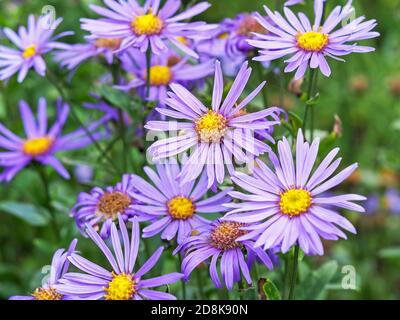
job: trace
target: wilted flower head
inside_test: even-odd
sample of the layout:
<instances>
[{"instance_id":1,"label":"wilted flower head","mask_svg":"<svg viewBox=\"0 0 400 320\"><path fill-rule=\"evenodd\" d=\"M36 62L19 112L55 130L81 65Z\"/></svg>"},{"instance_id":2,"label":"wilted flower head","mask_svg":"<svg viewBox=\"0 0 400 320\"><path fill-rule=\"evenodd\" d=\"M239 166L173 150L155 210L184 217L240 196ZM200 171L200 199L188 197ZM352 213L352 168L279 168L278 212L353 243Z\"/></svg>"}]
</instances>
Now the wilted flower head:
<instances>
[{"instance_id":1,"label":"wilted flower head","mask_svg":"<svg viewBox=\"0 0 400 320\"><path fill-rule=\"evenodd\" d=\"M326 192L342 183L357 167L357 163L349 166L335 176L331 177L341 162L341 158L334 159L340 149L334 148L323 160L317 168L313 171L319 148L319 139L315 139L311 145L304 141L302 131L299 130L296 145L296 157L294 162L290 145L286 138L278 143L278 156L270 152L271 160L274 170L272 170L260 160L257 160L257 165L254 169L252 176L238 172L232 179L237 185L249 193L234 191L229 194L233 197L241 200L244 202L227 204L227 207L234 208L223 219L243 223L260 223L246 228L249 232L238 239L241 240L255 239L255 247L261 247L265 249L280 247L282 252L286 253L294 244L298 244L305 253L310 255L315 254L322 255L324 251L320 237L329 240L336 240L347 237L338 227L342 228L352 233L356 232L352 224L335 210L335 207L361 212L365 211L363 207L352 202L367 199L362 196L354 194L327 196Z\"/></svg>"},{"instance_id":2,"label":"wilted flower head","mask_svg":"<svg viewBox=\"0 0 400 320\"><path fill-rule=\"evenodd\" d=\"M200 229L198 234L192 236L185 240L183 244L174 251L182 251L184 258L182 262L182 271L185 275L185 279L188 279L192 271L200 264L211 258L210 269L210 275L214 285L218 288L222 287L218 271L217 264L220 264L220 271L226 287L230 290L233 288L233 284L240 281L242 275L248 284L252 283L250 272L255 259L259 260L269 269L273 269L273 264L268 253L261 248L254 248L254 241L250 240L240 241L237 240L248 232L244 229L246 225L241 223L217 220L210 225L204 226ZM247 256L247 261L244 257Z\"/></svg>"},{"instance_id":3,"label":"wilted flower head","mask_svg":"<svg viewBox=\"0 0 400 320\"><path fill-rule=\"evenodd\" d=\"M40 97L38 105L38 112L36 121L28 104L24 101L20 101L19 106L23 125L25 130L26 138L21 138L13 133L0 123L0 148L8 150L5 152L0 152L0 167L4 168L0 175L0 182L4 181L8 182L20 171L32 162L37 162L43 165L48 165L52 167L65 179L69 179L70 175L61 163L54 155L58 152L79 149L87 146L92 143L92 139L98 140L106 136L106 132L97 130L103 123L102 119L91 124L87 128L91 134L90 138L82 128L62 136L61 132L69 114L69 106L59 99L57 102L56 122L48 130L47 107L46 100Z\"/></svg>"},{"instance_id":4,"label":"wilted flower head","mask_svg":"<svg viewBox=\"0 0 400 320\"><path fill-rule=\"evenodd\" d=\"M72 272L64 274L56 287L57 291L71 299L100 300L170 300L177 299L172 294L160 291L156 291L148 288L159 287L179 281L183 275L179 273L171 273L156 277L147 279L142 279L157 263L163 251L163 247L158 248L155 252L141 267L134 271L136 261L139 253L140 233L138 222L134 219L132 225L132 232L130 240L127 228L123 220L119 215L119 231L113 222L111 226L111 234L112 252L93 228L88 225L87 230L89 236L102 252L111 266L111 269L106 269L74 253L69 258L70 262L84 273Z\"/></svg>"},{"instance_id":5,"label":"wilted flower head","mask_svg":"<svg viewBox=\"0 0 400 320\"><path fill-rule=\"evenodd\" d=\"M77 241L75 238L71 243L67 251L64 249L60 249L56 251L53 257L50 268L50 272L49 276L46 281L29 296L13 296L8 299L12 300L64 300L69 299L62 294L58 292L55 286L59 283L59 279L68 271L69 266L69 262L68 257L74 252L76 245Z\"/></svg>"},{"instance_id":6,"label":"wilted flower head","mask_svg":"<svg viewBox=\"0 0 400 320\"><path fill-rule=\"evenodd\" d=\"M135 201L134 197L131 196L129 192L134 188L134 184L131 175L126 174L122 177L122 181L113 186L109 186L103 189L99 187L93 188L89 193L83 192L78 195L77 201L72 210L72 215L75 219L79 230L84 234L86 233L87 224L99 231L100 236L103 238L108 238L110 234L110 229L113 222L117 221L117 217L120 216L122 220L126 221L138 214L133 208ZM142 213L139 220L148 220Z\"/></svg>"},{"instance_id":7,"label":"wilted flower head","mask_svg":"<svg viewBox=\"0 0 400 320\"><path fill-rule=\"evenodd\" d=\"M46 65L43 56L54 48L62 48L64 44L55 41L64 36L72 34L71 32L67 32L61 33L57 36L53 36L54 31L61 22L63 18L59 18L51 24L49 23L51 16L42 16L36 20L34 16L30 15L28 19L28 27L20 26L18 30L18 34L8 28L4 28L4 34L18 49L14 49L3 46L0 46L0 80L5 80L10 78L16 73L18 73L18 82L22 82L25 78L30 68L34 68L39 75L44 76L46 71Z\"/></svg>"},{"instance_id":8,"label":"wilted flower head","mask_svg":"<svg viewBox=\"0 0 400 320\"><path fill-rule=\"evenodd\" d=\"M90 5L90 9L104 17L100 19L81 19L83 29L91 32L94 38L118 38L122 39L121 45L119 50L125 50L133 46L146 53L148 47L156 55L168 51L168 43L172 44L184 53L197 58L198 56L194 51L178 40L180 36L189 39L194 38L208 37L207 32L213 29L214 25L208 25L203 22L183 22L201 13L209 8L210 4L206 2L199 3L178 14L176 14L181 6L181 0L167 0L164 5L160 8L160 0L146 0L142 7L136 0L119 1L113 0L104 0L107 9L96 5Z\"/></svg>"},{"instance_id":9,"label":"wilted flower head","mask_svg":"<svg viewBox=\"0 0 400 320\"><path fill-rule=\"evenodd\" d=\"M278 12L272 12L268 7L264 6L267 13L268 17L275 25L265 18L258 14L257 19L261 25L272 33L272 35L255 34L261 39L253 40L249 40L248 43L260 49L260 55L254 59L262 62L275 60L285 56L290 55L291 57L285 61L287 65L284 72L291 72L296 70L295 79L303 77L308 67L314 69L318 67L325 76L330 76L331 70L326 60L326 56L343 61L340 57L355 52L364 53L376 50L371 47L358 45L356 41L374 38L380 34L372 31L377 24L375 20L364 21L366 17L360 17L339 28L335 28L351 15L354 11L351 0L343 7L337 6L329 15L323 24L322 21L323 7L324 5L323 0L315 0L314 4L315 18L313 25L309 20L305 14L301 13L297 16L287 7L284 8L285 18Z\"/></svg>"}]
</instances>

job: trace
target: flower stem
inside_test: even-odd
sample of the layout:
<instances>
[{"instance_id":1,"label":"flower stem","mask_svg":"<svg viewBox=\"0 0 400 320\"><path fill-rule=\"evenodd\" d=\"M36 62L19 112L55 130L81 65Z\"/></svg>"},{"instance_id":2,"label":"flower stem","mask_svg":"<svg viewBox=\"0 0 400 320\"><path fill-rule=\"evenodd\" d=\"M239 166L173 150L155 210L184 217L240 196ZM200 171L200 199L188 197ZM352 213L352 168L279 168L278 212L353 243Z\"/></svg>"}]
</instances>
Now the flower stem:
<instances>
[{"instance_id":1,"label":"flower stem","mask_svg":"<svg viewBox=\"0 0 400 320\"><path fill-rule=\"evenodd\" d=\"M182 300L186 300L187 297L186 292L186 284L184 280L183 279L181 280L182 286ZM179 260L178 258L177 265L177 270L181 270L182 263L182 259L181 254L178 254Z\"/></svg>"},{"instance_id":2,"label":"flower stem","mask_svg":"<svg viewBox=\"0 0 400 320\"><path fill-rule=\"evenodd\" d=\"M311 105L309 102L310 99L314 97L315 93L315 89L317 84L317 73L318 75L317 69L310 69L309 72L308 87L307 91L306 104L304 116L303 121L303 131L305 132L307 128L308 118L309 114L311 114L310 135L311 140L313 140L314 134L314 111L315 105Z\"/></svg>"},{"instance_id":3,"label":"flower stem","mask_svg":"<svg viewBox=\"0 0 400 320\"><path fill-rule=\"evenodd\" d=\"M150 45L146 52L146 74L147 72L146 79L146 99L149 100L150 90L150 78L151 60L151 50Z\"/></svg>"},{"instance_id":4,"label":"flower stem","mask_svg":"<svg viewBox=\"0 0 400 320\"><path fill-rule=\"evenodd\" d=\"M36 170L42 182L44 190L44 194L45 196L43 205L49 212L51 216L51 220L52 228L54 232L56 240L57 241L61 240L60 239L60 230L57 221L53 206L52 205L51 200L50 187L47 175L44 167L40 165L36 165Z\"/></svg>"},{"instance_id":5,"label":"flower stem","mask_svg":"<svg viewBox=\"0 0 400 320\"><path fill-rule=\"evenodd\" d=\"M205 299L205 293L203 288L203 284L204 282L202 280L202 273L200 268L197 268L196 273L197 282L199 297L200 301L201 299Z\"/></svg>"},{"instance_id":6,"label":"flower stem","mask_svg":"<svg viewBox=\"0 0 400 320\"><path fill-rule=\"evenodd\" d=\"M288 300L294 300L295 296L295 289L297 277L298 270L299 250L300 250L298 245L297 244L294 248L293 261L291 272L290 282L290 286L289 291Z\"/></svg>"},{"instance_id":7,"label":"flower stem","mask_svg":"<svg viewBox=\"0 0 400 320\"><path fill-rule=\"evenodd\" d=\"M122 160L123 162L122 167L123 165L123 172L125 173L129 171L129 142L127 141L126 128L124 118L124 114L123 110L119 109L118 108L118 113L119 121L118 125L120 138L122 142L123 154ZM119 83L120 73L120 67L119 63L114 63L111 68L112 72L113 83L116 85L120 84Z\"/></svg>"},{"instance_id":8,"label":"flower stem","mask_svg":"<svg viewBox=\"0 0 400 320\"><path fill-rule=\"evenodd\" d=\"M74 107L74 103L69 98L64 91L63 87L59 82L56 76L49 70L46 71L46 76L48 80L56 89L59 93L64 102L68 103L70 106L70 113L77 124L82 128L93 144L109 163L112 169L117 173L120 173L114 162L107 153L105 153L103 149L96 139L93 136L88 128L84 124L80 119L76 112Z\"/></svg>"}]
</instances>

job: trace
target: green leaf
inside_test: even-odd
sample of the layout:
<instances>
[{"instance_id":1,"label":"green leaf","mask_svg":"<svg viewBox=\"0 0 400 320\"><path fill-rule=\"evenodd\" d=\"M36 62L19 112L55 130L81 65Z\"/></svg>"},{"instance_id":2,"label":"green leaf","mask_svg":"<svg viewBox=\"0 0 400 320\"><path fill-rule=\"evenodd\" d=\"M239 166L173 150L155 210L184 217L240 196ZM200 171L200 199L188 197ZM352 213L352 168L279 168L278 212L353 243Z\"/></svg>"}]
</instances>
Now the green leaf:
<instances>
[{"instance_id":1,"label":"green leaf","mask_svg":"<svg viewBox=\"0 0 400 320\"><path fill-rule=\"evenodd\" d=\"M35 226L42 226L47 224L48 220L45 209L36 207L30 204L25 203L21 203L9 201L0 202L0 211L13 215L19 218L29 224Z\"/></svg>"},{"instance_id":2,"label":"green leaf","mask_svg":"<svg viewBox=\"0 0 400 320\"><path fill-rule=\"evenodd\" d=\"M266 300L281 300L281 295L278 289L274 283L269 279L266 279L266 281L264 285L263 286L263 290L265 294L266 298Z\"/></svg>"},{"instance_id":3,"label":"green leaf","mask_svg":"<svg viewBox=\"0 0 400 320\"><path fill-rule=\"evenodd\" d=\"M324 264L318 269L309 273L299 285L299 290L296 290L296 298L301 299L318 299L319 297L326 288L330 281L332 280L338 269L338 263L335 261L331 261Z\"/></svg>"},{"instance_id":4,"label":"green leaf","mask_svg":"<svg viewBox=\"0 0 400 320\"><path fill-rule=\"evenodd\" d=\"M314 97L312 97L306 101L306 105L313 106L317 104L320 98L320 96L318 92Z\"/></svg>"},{"instance_id":5,"label":"green leaf","mask_svg":"<svg viewBox=\"0 0 400 320\"><path fill-rule=\"evenodd\" d=\"M381 249L379 252L379 256L382 258L400 258L400 247L393 247L389 248Z\"/></svg>"},{"instance_id":6,"label":"green leaf","mask_svg":"<svg viewBox=\"0 0 400 320\"><path fill-rule=\"evenodd\" d=\"M127 112L130 112L131 106L131 97L127 94L119 90L104 84L100 86L99 91L100 96L108 103L114 107L115 107Z\"/></svg>"}]
</instances>

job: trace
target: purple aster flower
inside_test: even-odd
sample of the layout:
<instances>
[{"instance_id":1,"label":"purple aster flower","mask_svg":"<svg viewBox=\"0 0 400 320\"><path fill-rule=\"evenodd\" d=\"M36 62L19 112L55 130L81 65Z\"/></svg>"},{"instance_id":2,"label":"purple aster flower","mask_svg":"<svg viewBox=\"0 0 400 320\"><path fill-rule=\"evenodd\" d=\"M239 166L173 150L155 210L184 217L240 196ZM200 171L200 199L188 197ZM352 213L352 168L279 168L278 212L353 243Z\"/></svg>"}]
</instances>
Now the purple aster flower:
<instances>
[{"instance_id":1,"label":"purple aster flower","mask_svg":"<svg viewBox=\"0 0 400 320\"><path fill-rule=\"evenodd\" d=\"M4 28L4 33L9 40L17 47L17 49L9 48L4 46L0 46L0 80L5 80L11 78L14 74L18 72L17 82L22 82L25 78L30 68L34 68L39 75L44 76L46 71L46 65L43 56L54 48L61 48L63 44L55 41L64 36L72 34L72 32L65 32L53 37L54 29L61 23L62 18L57 19L50 27L48 23L49 16L42 16L35 21L35 17L31 14L28 19L28 27L20 26L17 34L12 30L8 28Z\"/></svg>"},{"instance_id":2,"label":"purple aster flower","mask_svg":"<svg viewBox=\"0 0 400 320\"><path fill-rule=\"evenodd\" d=\"M340 148L335 148L327 155L311 175L318 153L319 139L315 139L311 145L304 141L302 131L299 130L296 145L296 158L294 164L291 147L285 137L278 144L279 158L271 152L270 156L274 171L258 159L252 176L237 172L232 179L238 186L249 192L249 194L236 191L229 193L233 197L241 200L244 202L227 204L228 207L233 208L223 219L243 223L261 223L243 228L249 231L246 235L242 236L239 240L255 239L255 246L267 249L279 246L284 254L297 242L306 254L315 254L322 255L324 251L320 237L329 240L336 240L340 237L346 239L346 236L338 227L353 233L357 232L351 223L337 212L335 208L343 208L359 212L364 212L364 208L352 201L367 200L363 196L352 194L333 196L326 196L325 192L335 187L347 178L357 168L357 164L351 165L336 175L331 177L341 162L341 158L334 160Z\"/></svg>"},{"instance_id":3,"label":"purple aster flower","mask_svg":"<svg viewBox=\"0 0 400 320\"><path fill-rule=\"evenodd\" d=\"M180 246L174 252L182 250L184 257L182 264L182 270L186 281L194 269L203 262L211 258L211 262L209 268L210 275L213 282L217 288L221 288L222 286L217 269L217 263L220 262L220 270L224 283L230 291L233 287L233 283L241 281L241 273L248 284L252 283L250 272L255 259L257 259L270 269L273 269L273 263L268 253L259 248L254 248L254 240L237 241L239 238L248 232L243 230L244 224L235 222L217 220L211 224L203 227L199 234L190 237ZM247 262L245 259L245 254L247 254Z\"/></svg>"},{"instance_id":4,"label":"purple aster flower","mask_svg":"<svg viewBox=\"0 0 400 320\"><path fill-rule=\"evenodd\" d=\"M148 279L141 278L152 269L157 263L163 251L163 247L158 248L153 255L135 272L133 272L139 249L140 239L140 234L139 225L134 217L132 225L132 234L130 239L125 223L120 215L119 217L119 225L120 231L119 233L114 222L111 227L111 238L113 253L93 228L88 225L87 230L89 236L104 254L111 266L111 271L108 270L74 253L68 258L72 264L85 273L66 273L56 287L57 291L67 296L71 299L104 300L170 300L177 299L172 294L154 290L148 288L159 287L179 281L183 275L179 273L171 273ZM123 247L121 245L121 238Z\"/></svg>"},{"instance_id":5,"label":"purple aster flower","mask_svg":"<svg viewBox=\"0 0 400 320\"><path fill-rule=\"evenodd\" d=\"M179 135L165 139L161 139L154 143L148 150L154 160L175 156L193 148L193 152L185 163L180 174L182 184L197 178L205 168L208 178L208 188L215 184L215 182L222 183L225 176L225 164L230 172L234 172L232 157L240 163L250 163L252 158L270 150L268 145L254 137L254 130L265 129L280 123L278 115L280 110L274 107L253 113L241 114L242 110L251 102L264 86L265 82L260 85L241 102L237 102L245 87L250 77L251 71L246 61L242 66L228 94L222 104L223 88L223 78L220 63L216 62L216 66L212 104L212 109L208 108L191 93L179 84L170 84L171 91L165 102L171 109L157 108L160 113L173 118L187 120L186 122L151 121L147 123L146 128L153 131L180 130ZM258 121L271 116L272 121Z\"/></svg>"},{"instance_id":6,"label":"purple aster flower","mask_svg":"<svg viewBox=\"0 0 400 320\"><path fill-rule=\"evenodd\" d=\"M197 58L198 56L194 51L176 39L179 37L184 37L188 39L202 37L208 38L207 32L215 28L213 25L208 25L204 22L182 22L203 12L209 8L210 4L206 2L202 2L176 15L175 15L181 6L181 0L167 0L162 8L160 8L160 0L146 0L144 5L140 6L136 0L117 1L113 0L104 0L105 5L110 9L106 9L95 5L90 5L90 8L95 12L105 17L101 19L81 19L83 29L92 33L93 37L108 38L119 38L123 39L119 50L124 50L132 46L138 48L145 53L150 46L152 52L157 55L168 50L168 42L171 43L180 50L189 55Z\"/></svg>"},{"instance_id":7,"label":"purple aster flower","mask_svg":"<svg viewBox=\"0 0 400 320\"><path fill-rule=\"evenodd\" d=\"M200 215L202 214L226 212L227 208L222 205L231 201L231 198L226 194L233 189L229 188L214 195L214 196L201 200L208 191L207 182L207 175L203 174L196 185L194 181L183 184L178 184L178 177L181 171L179 164L157 165L157 172L146 166L144 170L155 186L147 182L139 176L132 176L132 183L136 190L129 192L132 197L141 201L141 204L135 204L132 206L136 211L145 213L158 219L143 229L143 237L151 237L157 234L161 233L161 238L169 241L177 236L177 242L180 243L191 234L192 230L196 229L203 225L211 222Z\"/></svg>"},{"instance_id":8,"label":"purple aster flower","mask_svg":"<svg viewBox=\"0 0 400 320\"><path fill-rule=\"evenodd\" d=\"M259 23L272 33L271 35L256 34L259 40L249 40L249 44L260 49L260 56L254 59L262 62L271 61L288 55L292 55L286 62L285 72L291 72L296 70L295 79L299 79L304 76L308 66L313 69L319 68L325 76L330 76L331 70L326 59L327 56L341 61L345 61L339 57L355 52L362 53L374 51L375 49L371 47L358 45L356 41L374 38L380 34L371 30L377 25L376 20L364 21L365 17L360 17L355 19L346 25L339 28L335 28L354 12L351 0L343 7L337 6L330 14L323 24L321 25L324 4L322 0L315 0L314 10L315 12L315 20L312 26L309 20L304 13L299 13L298 17L287 7L284 8L286 19L278 12L273 12L265 6L264 7L269 17L276 26L273 26L268 20L257 14Z\"/></svg>"},{"instance_id":9,"label":"purple aster flower","mask_svg":"<svg viewBox=\"0 0 400 320\"><path fill-rule=\"evenodd\" d=\"M214 61L209 60L195 65L189 64L187 58L181 58L175 54L169 52L156 56L152 56L150 71L150 85L149 100L154 101L158 101L163 106L167 97L167 87L173 83L178 83L187 86L192 82L206 77L213 73L214 69ZM117 87L123 90L128 90L135 88L142 98L146 98L147 84L146 54L143 53L136 49L126 51L125 55L121 58L124 69L133 75L133 80L126 85Z\"/></svg>"},{"instance_id":10,"label":"purple aster flower","mask_svg":"<svg viewBox=\"0 0 400 320\"><path fill-rule=\"evenodd\" d=\"M385 194L385 203L389 211L394 214L400 214L400 192L397 190L393 188L389 189L388 189Z\"/></svg>"},{"instance_id":11,"label":"purple aster flower","mask_svg":"<svg viewBox=\"0 0 400 320\"><path fill-rule=\"evenodd\" d=\"M49 276L46 281L29 296L13 296L8 299L13 300L66 300L69 299L57 291L55 287L59 282L60 278L68 271L69 266L69 262L68 257L74 252L76 245L77 241L76 239L71 242L68 250L62 249L57 250L53 256L51 264Z\"/></svg>"},{"instance_id":12,"label":"purple aster flower","mask_svg":"<svg viewBox=\"0 0 400 320\"><path fill-rule=\"evenodd\" d=\"M91 59L95 57L103 57L108 64L112 64L114 60L115 55L115 51L119 49L121 44L121 39L117 38L101 38L93 39L87 38L87 43L77 44L66 44L62 47L60 51L56 51L54 55L55 61L59 62L62 67L65 67L69 70L73 70L75 69L86 60Z\"/></svg>"},{"instance_id":13,"label":"purple aster flower","mask_svg":"<svg viewBox=\"0 0 400 320\"><path fill-rule=\"evenodd\" d=\"M122 176L122 181L113 186L109 186L103 189L99 187L93 188L89 193L83 192L78 195L77 201L72 210L71 214L76 220L78 229L84 234L86 234L86 227L89 225L97 230L100 230L99 234L105 239L109 237L112 223L117 220L119 214L124 222L138 214L133 208L135 200L130 194L130 190L134 189L134 184L131 175L126 174ZM139 220L149 220L142 213Z\"/></svg>"},{"instance_id":14,"label":"purple aster flower","mask_svg":"<svg viewBox=\"0 0 400 320\"><path fill-rule=\"evenodd\" d=\"M32 162L37 162L43 165L49 165L55 169L63 178L69 179L70 175L61 163L55 156L56 152L74 150L79 149L87 146L92 143L92 139L100 139L106 136L106 132L96 130L104 123L102 119L91 124L86 128L91 132L92 138L88 137L82 128L62 136L61 132L69 113L69 107L66 103L62 103L61 98L57 102L57 113L56 120L52 127L48 130L47 107L46 100L40 97L38 107L37 122L28 104L24 101L20 101L19 107L26 136L26 138L21 138L13 133L0 123L0 147L8 151L0 153L0 166L4 169L0 174L0 182L3 181L9 182L21 170Z\"/></svg>"}]
</instances>

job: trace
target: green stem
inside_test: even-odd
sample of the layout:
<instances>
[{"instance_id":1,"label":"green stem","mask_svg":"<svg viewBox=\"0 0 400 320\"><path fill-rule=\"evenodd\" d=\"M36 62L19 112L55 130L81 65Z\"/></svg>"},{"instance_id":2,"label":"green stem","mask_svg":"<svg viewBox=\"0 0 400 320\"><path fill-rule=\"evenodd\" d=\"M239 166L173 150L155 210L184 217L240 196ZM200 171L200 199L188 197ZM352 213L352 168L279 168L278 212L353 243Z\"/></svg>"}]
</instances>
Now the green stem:
<instances>
[{"instance_id":1,"label":"green stem","mask_svg":"<svg viewBox=\"0 0 400 320\"><path fill-rule=\"evenodd\" d=\"M52 205L51 200L50 187L46 172L44 167L40 165L36 165L36 170L42 182L44 190L44 194L45 196L43 206L49 211L51 218L52 230L53 228L56 240L57 241L61 240L60 239L60 230L57 221L54 209Z\"/></svg>"},{"instance_id":2,"label":"green stem","mask_svg":"<svg viewBox=\"0 0 400 320\"><path fill-rule=\"evenodd\" d=\"M65 93L63 87L59 83L57 77L48 69L46 73L47 78L52 85L56 88L64 102L68 103L70 106L70 113L77 124L82 128L93 144L109 163L116 173L120 172L116 167L113 161L108 154L106 154L101 146L88 129L80 119L75 110L74 104L68 97Z\"/></svg>"},{"instance_id":3,"label":"green stem","mask_svg":"<svg viewBox=\"0 0 400 320\"><path fill-rule=\"evenodd\" d=\"M287 301L288 297L290 282L290 265L291 259L288 253L286 256L285 254L285 265L283 285L283 293L282 295Z\"/></svg>"},{"instance_id":4,"label":"green stem","mask_svg":"<svg viewBox=\"0 0 400 320\"><path fill-rule=\"evenodd\" d=\"M299 252L300 250L298 245L296 245L294 249L293 259L293 263L291 271L290 286L289 290L289 294L288 298L289 300L293 300L295 296L295 289L297 277L298 269Z\"/></svg>"},{"instance_id":5,"label":"green stem","mask_svg":"<svg viewBox=\"0 0 400 320\"><path fill-rule=\"evenodd\" d=\"M182 286L182 299L185 300L187 299L186 288L186 284L184 280L182 278L181 282ZM177 265L178 263L177 267L177 270L181 270L182 262L182 258L180 254L178 254L179 260L178 258Z\"/></svg>"},{"instance_id":6,"label":"green stem","mask_svg":"<svg viewBox=\"0 0 400 320\"><path fill-rule=\"evenodd\" d=\"M150 46L147 50L146 55L146 70L147 74L146 79L146 98L149 99L150 91L150 78L151 60L151 50Z\"/></svg>"},{"instance_id":7,"label":"green stem","mask_svg":"<svg viewBox=\"0 0 400 320\"><path fill-rule=\"evenodd\" d=\"M259 81L261 84L264 80L265 82L265 75L263 72L264 69L258 65L256 65L255 68L256 69L259 80ZM262 92L263 103L265 108L268 107L268 93L266 89L266 87L265 87L261 90Z\"/></svg>"},{"instance_id":8,"label":"green stem","mask_svg":"<svg viewBox=\"0 0 400 320\"><path fill-rule=\"evenodd\" d=\"M303 130L304 134L307 129L308 119L309 114L311 113L311 123L310 128L311 136L311 140L313 139L314 123L314 111L315 105L311 106L308 102L313 96L314 98L316 84L317 76L317 69L310 69L309 72L308 87L307 91L306 104L304 116L303 121Z\"/></svg>"},{"instance_id":9,"label":"green stem","mask_svg":"<svg viewBox=\"0 0 400 320\"><path fill-rule=\"evenodd\" d=\"M203 280L201 277L202 275L201 269L197 267L196 274L199 297L200 301L201 299L205 299L205 294L203 286L204 281Z\"/></svg>"},{"instance_id":10,"label":"green stem","mask_svg":"<svg viewBox=\"0 0 400 320\"><path fill-rule=\"evenodd\" d=\"M240 300L245 300L245 296L244 298L245 293L243 283L241 278L238 282L238 288L239 296Z\"/></svg>"}]
</instances>

